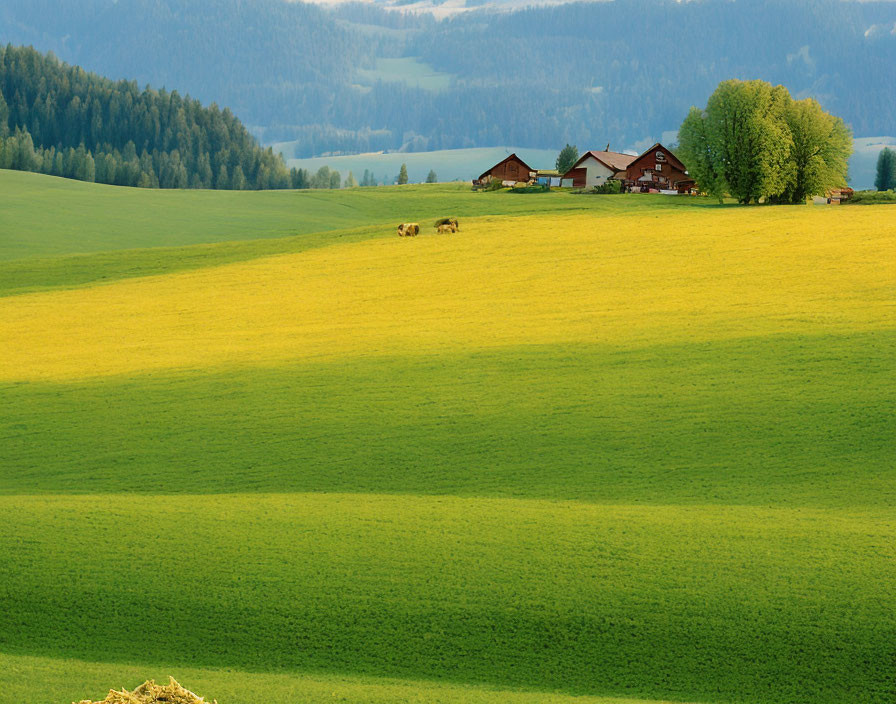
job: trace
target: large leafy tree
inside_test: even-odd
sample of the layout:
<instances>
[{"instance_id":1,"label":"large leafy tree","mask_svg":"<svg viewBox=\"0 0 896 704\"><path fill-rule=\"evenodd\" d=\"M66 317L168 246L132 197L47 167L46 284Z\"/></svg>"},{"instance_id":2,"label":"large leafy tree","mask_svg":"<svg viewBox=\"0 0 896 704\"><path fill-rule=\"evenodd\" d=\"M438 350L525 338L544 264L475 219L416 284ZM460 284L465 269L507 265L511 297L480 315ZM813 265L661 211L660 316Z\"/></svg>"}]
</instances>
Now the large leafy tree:
<instances>
[{"instance_id":1,"label":"large leafy tree","mask_svg":"<svg viewBox=\"0 0 896 704\"><path fill-rule=\"evenodd\" d=\"M710 135L706 111L692 107L679 130L678 136L679 146L676 153L687 167L690 175L703 191L720 199L724 196L727 186L722 173L720 159L716 152L716 142Z\"/></svg>"},{"instance_id":2,"label":"large leafy tree","mask_svg":"<svg viewBox=\"0 0 896 704\"><path fill-rule=\"evenodd\" d=\"M714 152L718 161L718 168L730 194L743 204L780 192L784 186L783 165L792 144L792 140L780 118L784 105L786 90L761 81L726 81L720 84L707 103L708 132L715 145Z\"/></svg>"},{"instance_id":3,"label":"large leafy tree","mask_svg":"<svg viewBox=\"0 0 896 704\"><path fill-rule=\"evenodd\" d=\"M848 160L852 150L852 134L842 120L827 113L813 100L794 101L784 87L771 85L763 81L744 81L732 80L721 83L709 99L705 110L692 108L679 130L679 155L702 189L718 198L728 193L744 204L764 199L774 202L802 203L805 198L846 182Z\"/></svg>"},{"instance_id":4,"label":"large leafy tree","mask_svg":"<svg viewBox=\"0 0 896 704\"><path fill-rule=\"evenodd\" d=\"M884 148L879 154L877 162L877 169L875 181L875 188L879 191L883 191L896 189L896 152L888 148Z\"/></svg>"},{"instance_id":5,"label":"large leafy tree","mask_svg":"<svg viewBox=\"0 0 896 704\"><path fill-rule=\"evenodd\" d=\"M826 113L815 100L808 98L800 101L791 101L784 110L784 117L792 138L792 146L786 172L787 186L781 195L781 200L793 203L803 203L808 196L823 193L832 188L845 185L853 141L851 132L842 119Z\"/></svg>"}]
</instances>

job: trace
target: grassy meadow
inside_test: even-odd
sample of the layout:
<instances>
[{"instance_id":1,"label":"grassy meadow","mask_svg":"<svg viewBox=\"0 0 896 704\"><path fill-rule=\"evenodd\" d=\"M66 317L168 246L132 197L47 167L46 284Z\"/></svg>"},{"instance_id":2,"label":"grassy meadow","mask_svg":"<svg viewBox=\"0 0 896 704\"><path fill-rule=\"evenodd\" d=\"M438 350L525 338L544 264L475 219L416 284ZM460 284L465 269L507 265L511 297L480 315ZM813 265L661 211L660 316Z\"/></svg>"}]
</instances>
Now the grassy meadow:
<instances>
[{"instance_id":1,"label":"grassy meadow","mask_svg":"<svg viewBox=\"0 0 896 704\"><path fill-rule=\"evenodd\" d=\"M0 171L9 198L0 201L0 339L6 341L0 372L0 516L0 702L59 704L168 675L220 704L355 702L657 704L892 702L896 692L896 485L894 481L893 268L896 223L887 208L726 207L687 197L480 193L443 185L303 193L155 192L113 188ZM446 213L461 217L461 232L436 236L428 221ZM426 225L418 238L397 238L394 225L413 218Z\"/></svg>"},{"instance_id":2,"label":"grassy meadow","mask_svg":"<svg viewBox=\"0 0 896 704\"><path fill-rule=\"evenodd\" d=\"M374 84L380 81L384 82L401 83L410 87L433 91L443 91L450 86L453 75L435 70L432 66L412 57L403 57L399 58L377 58L374 69L358 70L358 78L362 85Z\"/></svg>"}]
</instances>

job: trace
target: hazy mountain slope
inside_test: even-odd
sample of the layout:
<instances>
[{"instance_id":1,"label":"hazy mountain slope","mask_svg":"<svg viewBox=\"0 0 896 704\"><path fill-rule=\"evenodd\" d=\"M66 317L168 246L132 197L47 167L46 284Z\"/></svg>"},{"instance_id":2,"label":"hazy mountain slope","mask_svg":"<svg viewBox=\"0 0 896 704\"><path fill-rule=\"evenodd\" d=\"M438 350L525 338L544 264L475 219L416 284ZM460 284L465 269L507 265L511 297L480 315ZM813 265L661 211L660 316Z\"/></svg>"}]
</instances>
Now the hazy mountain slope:
<instances>
[{"instance_id":1,"label":"hazy mountain slope","mask_svg":"<svg viewBox=\"0 0 896 704\"><path fill-rule=\"evenodd\" d=\"M752 2L645 0L569 4L498 12L492 9L459 13L441 22L426 14L408 15L371 5L343 4L332 8L269 0L245 3L234 0L89 0L76 6L62 0L7 0L0 10L0 40L31 44L103 74L173 87L207 101L228 105L267 142L296 140L296 156L399 148L426 150L516 144L553 149L569 141L585 146L633 147L676 130L689 105L703 103L719 81L731 77L763 79L786 85L798 98L810 94L850 123L859 137L896 133L892 108L896 101L896 83L884 67L896 65L896 3L863 3L834 0L759 0ZM420 58L383 71L378 58ZM439 79L424 85L415 77L426 70Z\"/></svg>"},{"instance_id":2,"label":"hazy mountain slope","mask_svg":"<svg viewBox=\"0 0 896 704\"><path fill-rule=\"evenodd\" d=\"M54 51L64 60L115 79L122 78L188 92L205 103L214 101L232 108L240 115L255 118L269 108L272 97L285 85L302 88L292 96L304 96L314 107L325 101L332 76L348 73L358 54L345 31L318 6L272 0L125 0L87 0L75 3L58 0L5 0L0 9L0 41L34 45L37 49ZM291 109L300 114L303 108L301 101L291 103Z\"/></svg>"}]
</instances>

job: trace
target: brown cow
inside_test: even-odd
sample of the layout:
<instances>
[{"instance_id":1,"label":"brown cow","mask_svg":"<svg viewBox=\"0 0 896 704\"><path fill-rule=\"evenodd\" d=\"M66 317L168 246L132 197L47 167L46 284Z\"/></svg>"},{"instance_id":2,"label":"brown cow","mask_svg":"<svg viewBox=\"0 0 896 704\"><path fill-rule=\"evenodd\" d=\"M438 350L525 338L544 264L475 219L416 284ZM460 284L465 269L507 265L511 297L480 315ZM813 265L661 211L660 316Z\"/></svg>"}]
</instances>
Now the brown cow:
<instances>
[{"instance_id":1,"label":"brown cow","mask_svg":"<svg viewBox=\"0 0 896 704\"><path fill-rule=\"evenodd\" d=\"M459 231L459 224L457 218L453 217L443 217L434 222L434 226L437 228L442 225L446 224L454 226L454 232Z\"/></svg>"},{"instance_id":2,"label":"brown cow","mask_svg":"<svg viewBox=\"0 0 896 704\"><path fill-rule=\"evenodd\" d=\"M456 226L450 223L445 223L439 225L437 229L438 233L444 233L451 232L451 233L458 232Z\"/></svg>"},{"instance_id":3,"label":"brown cow","mask_svg":"<svg viewBox=\"0 0 896 704\"><path fill-rule=\"evenodd\" d=\"M419 225L416 223L403 223L398 226L398 236L415 236L419 234Z\"/></svg>"}]
</instances>

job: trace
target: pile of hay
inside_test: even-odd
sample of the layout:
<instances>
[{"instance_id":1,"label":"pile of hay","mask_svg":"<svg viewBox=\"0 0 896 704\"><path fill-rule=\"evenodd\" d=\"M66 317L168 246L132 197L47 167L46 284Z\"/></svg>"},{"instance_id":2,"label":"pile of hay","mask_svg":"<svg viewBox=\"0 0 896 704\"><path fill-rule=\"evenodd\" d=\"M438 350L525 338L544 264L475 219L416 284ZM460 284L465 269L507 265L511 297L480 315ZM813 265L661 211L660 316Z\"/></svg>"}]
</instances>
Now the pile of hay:
<instances>
[{"instance_id":1,"label":"pile of hay","mask_svg":"<svg viewBox=\"0 0 896 704\"><path fill-rule=\"evenodd\" d=\"M169 685L158 685L152 680L148 680L131 692L129 692L123 688L121 691L111 690L105 699L100 702L92 702L88 700L83 700L76 704L154 704L158 703L171 704L207 704L203 698L182 687L173 677L169 677ZM216 699L212 704L217 704Z\"/></svg>"}]
</instances>

